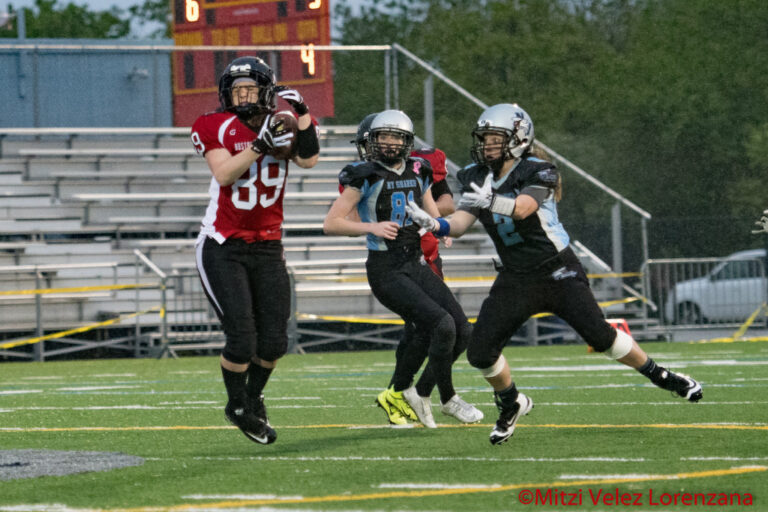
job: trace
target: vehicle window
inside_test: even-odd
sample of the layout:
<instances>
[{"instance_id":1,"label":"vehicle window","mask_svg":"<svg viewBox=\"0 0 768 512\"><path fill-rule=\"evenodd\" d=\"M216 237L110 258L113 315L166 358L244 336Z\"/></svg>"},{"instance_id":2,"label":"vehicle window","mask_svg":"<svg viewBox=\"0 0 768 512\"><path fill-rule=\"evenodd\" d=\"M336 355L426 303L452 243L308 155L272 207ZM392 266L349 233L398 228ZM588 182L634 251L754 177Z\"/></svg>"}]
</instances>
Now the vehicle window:
<instances>
[{"instance_id":1,"label":"vehicle window","mask_svg":"<svg viewBox=\"0 0 768 512\"><path fill-rule=\"evenodd\" d=\"M744 260L730 261L713 276L714 281L715 280L744 279L749 278L761 277L760 268L759 266L761 262L757 261Z\"/></svg>"}]
</instances>

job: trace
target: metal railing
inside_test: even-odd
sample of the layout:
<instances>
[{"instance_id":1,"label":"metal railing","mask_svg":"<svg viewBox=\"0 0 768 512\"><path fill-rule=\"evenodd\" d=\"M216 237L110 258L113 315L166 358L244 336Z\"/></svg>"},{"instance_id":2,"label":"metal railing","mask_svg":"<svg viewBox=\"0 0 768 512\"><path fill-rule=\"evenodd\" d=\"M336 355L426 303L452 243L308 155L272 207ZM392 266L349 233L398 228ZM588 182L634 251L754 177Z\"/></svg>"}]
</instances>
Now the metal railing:
<instances>
[{"instance_id":1,"label":"metal railing","mask_svg":"<svg viewBox=\"0 0 768 512\"><path fill-rule=\"evenodd\" d=\"M739 258L688 258L648 260L643 266L643 294L659 306L655 314L661 327L668 331L740 326L765 304L768 297L768 282L763 258L757 255ZM768 326L768 317L757 316L755 324Z\"/></svg>"}]
</instances>

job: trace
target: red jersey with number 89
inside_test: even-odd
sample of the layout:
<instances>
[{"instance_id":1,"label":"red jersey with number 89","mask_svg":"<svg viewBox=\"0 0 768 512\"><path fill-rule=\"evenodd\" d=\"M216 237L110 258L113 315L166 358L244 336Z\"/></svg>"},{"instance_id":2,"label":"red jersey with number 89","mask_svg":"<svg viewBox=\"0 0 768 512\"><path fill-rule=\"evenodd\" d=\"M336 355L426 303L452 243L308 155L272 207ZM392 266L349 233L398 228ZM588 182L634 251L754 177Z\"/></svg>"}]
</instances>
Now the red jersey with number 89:
<instances>
[{"instance_id":1,"label":"red jersey with number 89","mask_svg":"<svg viewBox=\"0 0 768 512\"><path fill-rule=\"evenodd\" d=\"M284 186L288 170L288 160L277 160L264 154L231 185L222 187L213 176L209 188L210 200L201 226L200 239L209 236L222 243L228 238L239 238L251 242L259 240L279 240L282 234ZM192 126L191 139L197 153L203 157L210 150L222 148L234 155L248 148L257 135L238 120L234 114L227 112L213 112L199 117Z\"/></svg>"}]
</instances>

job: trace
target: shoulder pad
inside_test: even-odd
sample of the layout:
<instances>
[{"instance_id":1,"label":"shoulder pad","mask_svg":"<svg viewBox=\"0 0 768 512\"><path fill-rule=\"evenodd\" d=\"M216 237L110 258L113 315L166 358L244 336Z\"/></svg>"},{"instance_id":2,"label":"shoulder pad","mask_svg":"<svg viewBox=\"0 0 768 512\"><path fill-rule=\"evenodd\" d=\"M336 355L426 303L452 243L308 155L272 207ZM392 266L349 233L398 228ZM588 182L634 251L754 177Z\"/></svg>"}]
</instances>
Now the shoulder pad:
<instances>
[{"instance_id":1,"label":"shoulder pad","mask_svg":"<svg viewBox=\"0 0 768 512\"><path fill-rule=\"evenodd\" d=\"M375 166L368 162L357 162L346 165L340 172L338 176L339 183L345 186L350 185L358 187L361 185L362 180L375 173Z\"/></svg>"},{"instance_id":2,"label":"shoulder pad","mask_svg":"<svg viewBox=\"0 0 768 512\"><path fill-rule=\"evenodd\" d=\"M536 184L550 188L556 188L558 180L558 172L553 163L533 157L529 157L521 162L521 167L520 171L522 180L527 184Z\"/></svg>"},{"instance_id":3,"label":"shoulder pad","mask_svg":"<svg viewBox=\"0 0 768 512\"><path fill-rule=\"evenodd\" d=\"M410 165L414 173L415 174L423 176L429 175L431 177L433 173L432 167L430 162L424 158L418 157L409 157L407 161L407 165Z\"/></svg>"},{"instance_id":4,"label":"shoulder pad","mask_svg":"<svg viewBox=\"0 0 768 512\"><path fill-rule=\"evenodd\" d=\"M474 182L481 186L485 180L485 178L489 171L487 167L477 164L469 164L458 172L457 177L462 186L462 191L466 191L471 190L470 183Z\"/></svg>"}]
</instances>

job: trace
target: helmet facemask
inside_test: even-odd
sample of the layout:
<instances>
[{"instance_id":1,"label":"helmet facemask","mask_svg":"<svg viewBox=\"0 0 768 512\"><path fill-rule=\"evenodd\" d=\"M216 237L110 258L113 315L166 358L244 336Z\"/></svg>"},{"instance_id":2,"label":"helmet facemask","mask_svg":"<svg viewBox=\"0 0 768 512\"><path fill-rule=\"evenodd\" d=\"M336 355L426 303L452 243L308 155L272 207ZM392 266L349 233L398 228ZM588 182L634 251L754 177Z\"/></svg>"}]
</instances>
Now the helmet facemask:
<instances>
[{"instance_id":1,"label":"helmet facemask","mask_svg":"<svg viewBox=\"0 0 768 512\"><path fill-rule=\"evenodd\" d=\"M413 147L414 138L412 133L387 127L371 130L369 136L368 145L371 157L388 166L391 166L402 160L408 158ZM382 138L390 139L382 142Z\"/></svg>"},{"instance_id":2,"label":"helmet facemask","mask_svg":"<svg viewBox=\"0 0 768 512\"><path fill-rule=\"evenodd\" d=\"M471 149L471 154L473 161L479 164L488 166L495 174L500 172L506 160L515 158L510 151L510 135L507 130L488 128L479 128L472 131L474 142ZM485 137L490 135L494 135L501 138L501 140L488 143Z\"/></svg>"}]
</instances>

